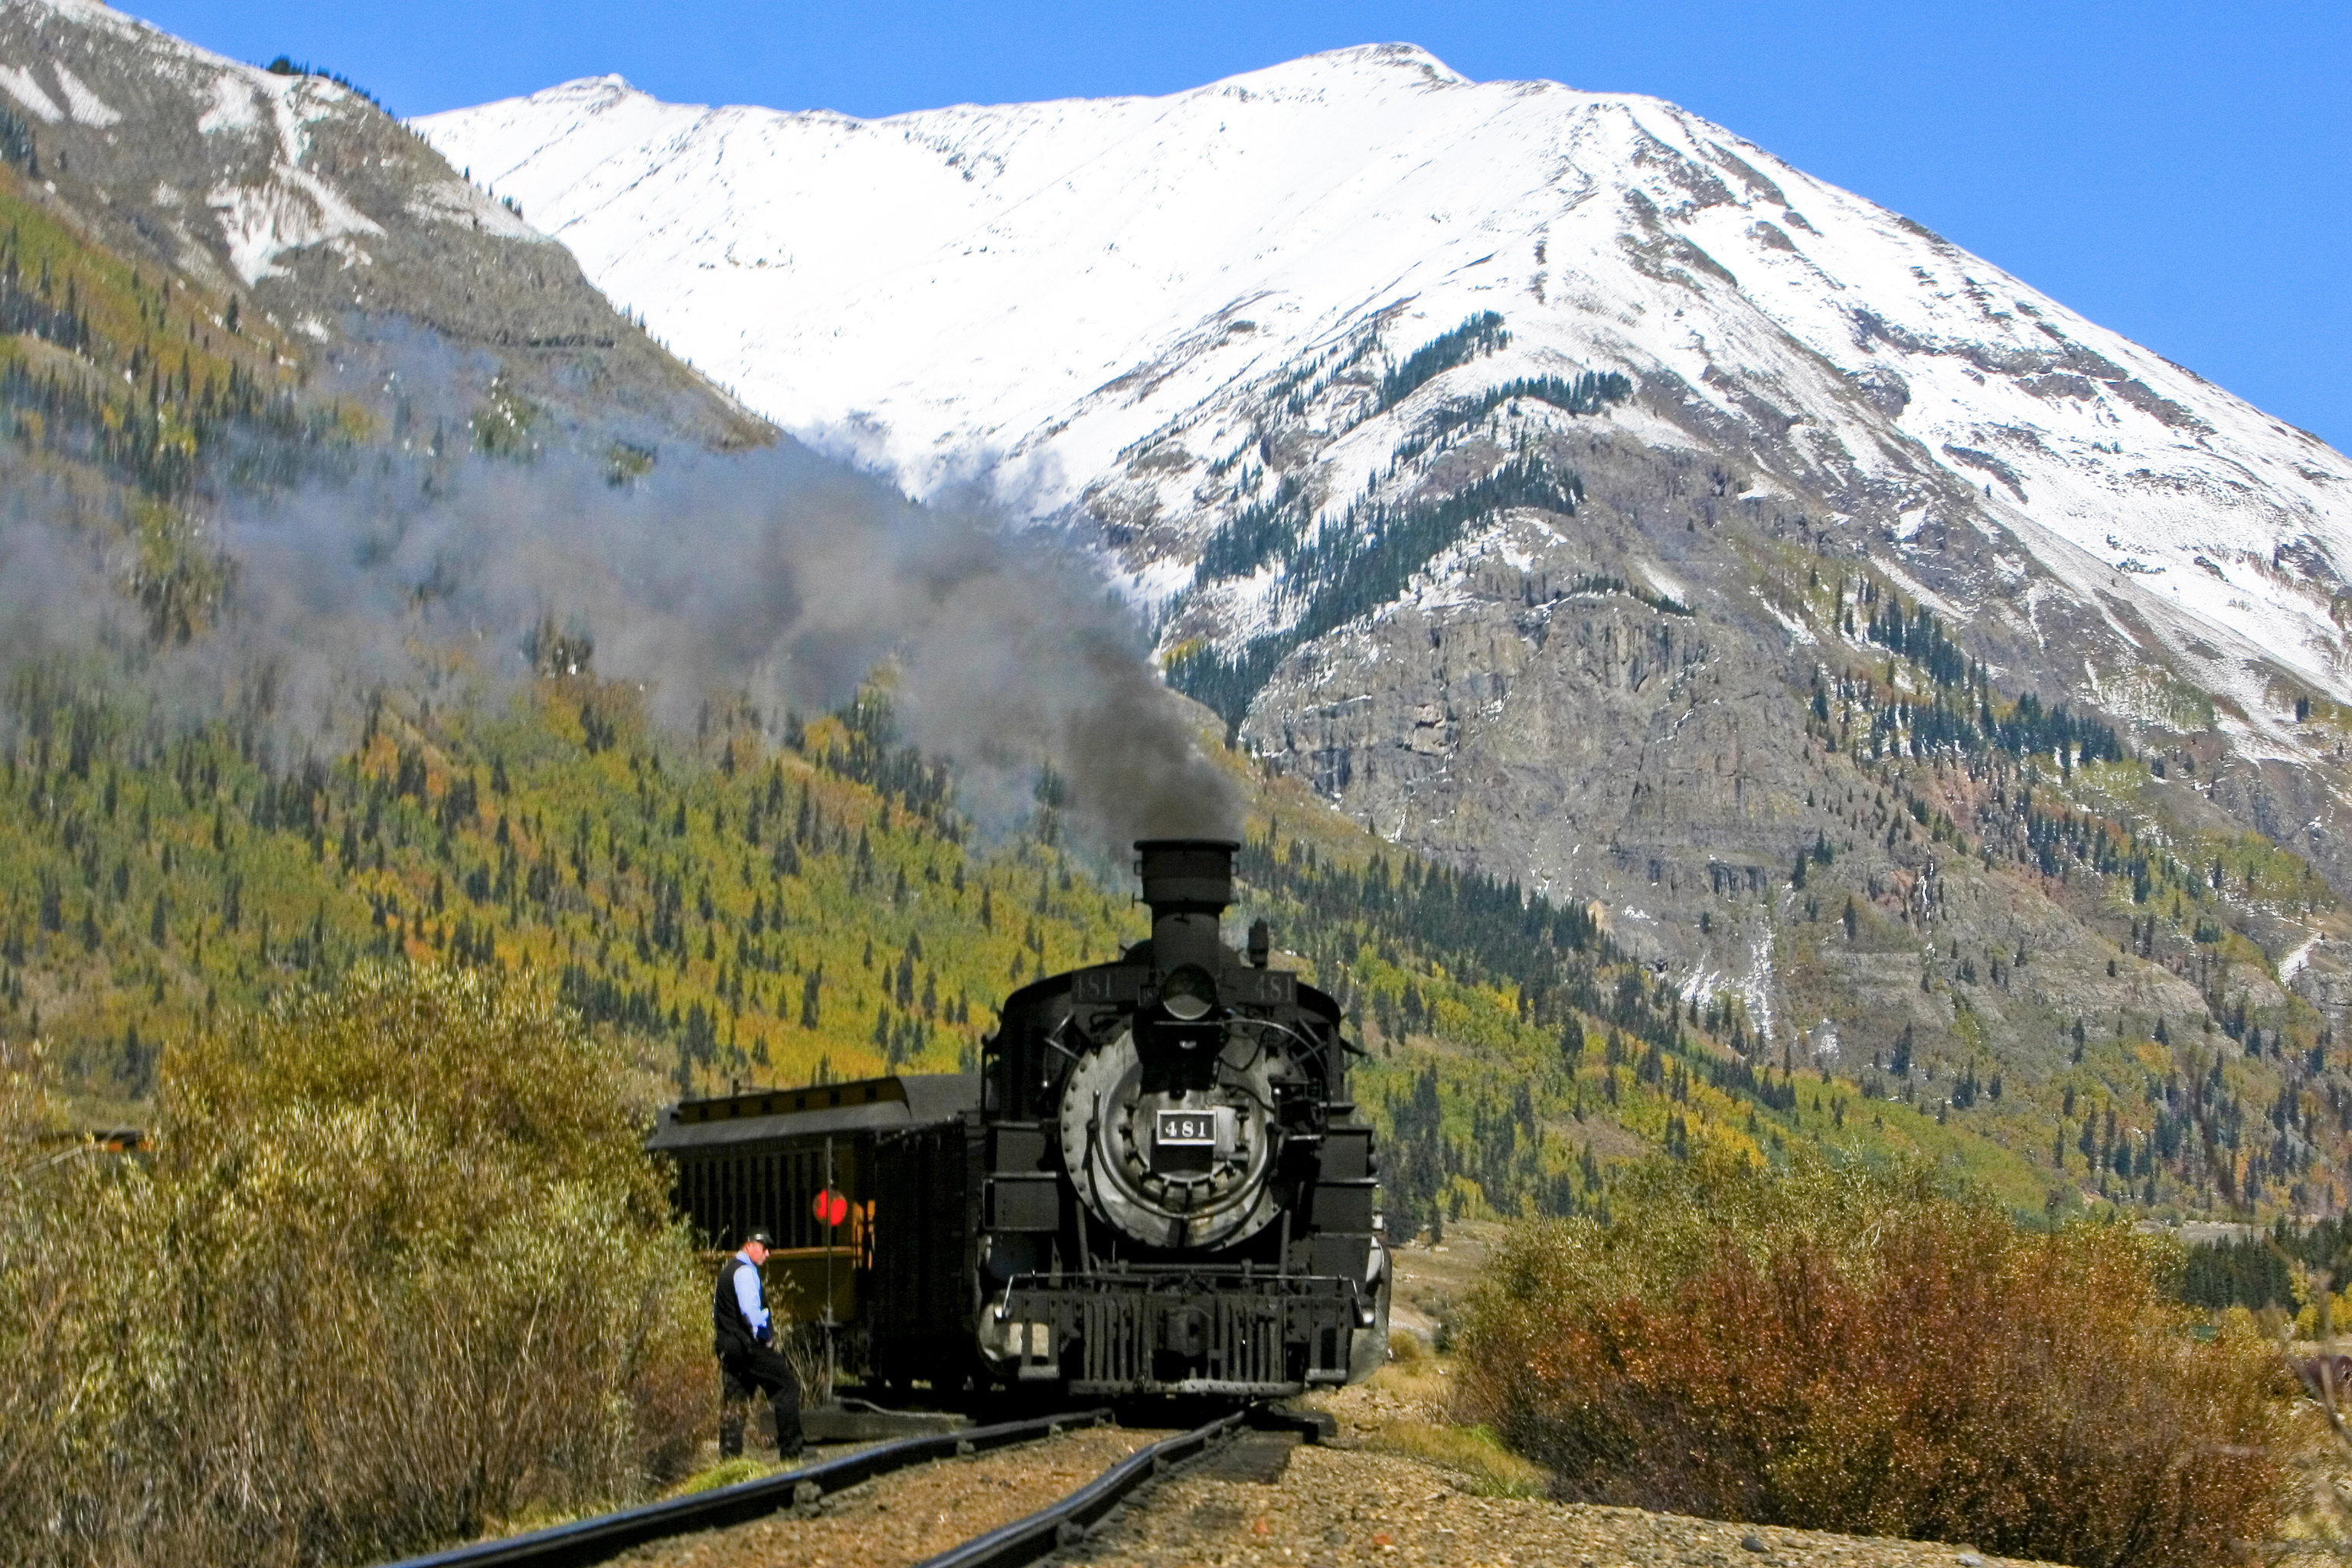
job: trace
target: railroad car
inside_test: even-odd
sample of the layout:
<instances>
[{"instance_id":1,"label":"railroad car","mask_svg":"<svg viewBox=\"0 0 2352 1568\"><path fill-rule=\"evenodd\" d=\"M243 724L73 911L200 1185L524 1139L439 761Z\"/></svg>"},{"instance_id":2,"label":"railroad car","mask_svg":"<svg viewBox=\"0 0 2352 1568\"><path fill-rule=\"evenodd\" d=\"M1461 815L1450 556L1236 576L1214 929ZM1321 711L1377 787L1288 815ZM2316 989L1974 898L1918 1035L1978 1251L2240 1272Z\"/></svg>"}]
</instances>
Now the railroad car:
<instances>
[{"instance_id":1,"label":"railroad car","mask_svg":"<svg viewBox=\"0 0 2352 1568\"><path fill-rule=\"evenodd\" d=\"M908 1075L684 1101L666 1110L648 1145L676 1161L677 1206L711 1246L730 1249L754 1224L772 1230L794 1317L825 1316L848 1330L845 1349L879 1385L1023 1386L1080 1396L1153 1393L1270 1398L1367 1376L1386 1353L1391 1279L1379 1215L1372 1133L1350 1102L1341 1012L1332 998L1269 964L1271 936L1259 921L1239 952L1222 939L1236 844L1187 838L1138 843L1138 867L1153 931L1113 962L1044 978L1008 996L974 1075Z\"/></svg>"}]
</instances>

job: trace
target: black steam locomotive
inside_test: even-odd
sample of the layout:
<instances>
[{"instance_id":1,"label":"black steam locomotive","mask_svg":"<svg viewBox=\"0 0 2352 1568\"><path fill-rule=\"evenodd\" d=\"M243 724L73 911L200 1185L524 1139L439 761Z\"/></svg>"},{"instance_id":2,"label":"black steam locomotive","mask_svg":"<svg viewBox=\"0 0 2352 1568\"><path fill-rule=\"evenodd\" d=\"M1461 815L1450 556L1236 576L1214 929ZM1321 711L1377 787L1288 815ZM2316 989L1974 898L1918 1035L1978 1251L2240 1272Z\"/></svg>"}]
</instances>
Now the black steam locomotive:
<instances>
[{"instance_id":1,"label":"black steam locomotive","mask_svg":"<svg viewBox=\"0 0 2352 1568\"><path fill-rule=\"evenodd\" d=\"M976 1075L914 1075L683 1102L666 1113L648 1147L677 1161L678 1207L713 1245L730 1248L755 1224L774 1232L793 1315L845 1326L845 1346L882 1387L927 1382L936 1388L1034 1385L1076 1394L1170 1393L1273 1397L1366 1376L1385 1353L1391 1280L1376 1209L1372 1136L1349 1103L1340 1011L1330 997L1271 967L1263 921L1240 953L1220 937L1236 845L1216 840L1148 840L1136 847L1153 934L1114 962L1042 979L1010 996Z\"/></svg>"}]
</instances>

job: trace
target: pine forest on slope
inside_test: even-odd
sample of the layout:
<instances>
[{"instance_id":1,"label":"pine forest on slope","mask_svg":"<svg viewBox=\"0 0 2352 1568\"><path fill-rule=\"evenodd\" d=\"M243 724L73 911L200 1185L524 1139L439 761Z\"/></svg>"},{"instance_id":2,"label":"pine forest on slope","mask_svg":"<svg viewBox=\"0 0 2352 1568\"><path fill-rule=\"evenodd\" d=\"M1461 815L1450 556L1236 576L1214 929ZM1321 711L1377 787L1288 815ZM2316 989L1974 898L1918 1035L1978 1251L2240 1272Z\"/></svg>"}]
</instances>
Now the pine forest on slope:
<instances>
[{"instance_id":1,"label":"pine forest on slope","mask_svg":"<svg viewBox=\"0 0 2352 1568\"><path fill-rule=\"evenodd\" d=\"M0 1027L37 1031L102 1109L134 1115L163 1037L373 957L535 973L593 1022L640 1038L646 1066L679 1089L969 1066L997 998L1031 977L1109 955L1140 931L1118 874L1066 848L1050 778L1024 832L992 852L972 844L944 772L893 742L878 695L763 742L753 713L716 710L697 742L680 749L647 728L632 692L583 677L551 678L507 713L387 700L349 755L277 764L267 739L223 728L181 736L135 724L95 689L23 673L10 697L21 740L0 776L9 897L0 931ZM1759 1051L1753 1021L1734 994L1696 999L1616 952L1586 911L1525 900L1517 888L1399 858L1293 786L1266 784L1243 861L1245 919L1264 912L1372 1045L1361 1091L1399 1144L1390 1173L1400 1219L1478 1212L1570 1212L1604 1193L1601 1164L1647 1143L1686 1152L1695 1139L1765 1151L1801 1140L1865 1152L1916 1148L1960 1161L2021 1209L2077 1201L2051 1174L2166 1212L2234 1202L2303 1203L2352 1155L2352 1100L2294 1004L2224 1016L2084 1023L2048 1074L2006 1071L1993 1053L1938 1062L1907 1033L1865 1068ZM2108 825L2042 815L2024 825L2044 842L2114 835L2103 857L2114 881L2210 909L2203 872L2150 854ZM1869 951L1890 934L1837 886L1837 854L1825 843L1792 872L1815 905L1814 946ZM1895 803L1889 831L1963 843L1962 828L1916 796ZM1994 997L2042 953L1989 953L1954 989ZM2219 996L2244 950L2217 934L2196 959ZM2275 879L2298 869L2242 843L2215 849Z\"/></svg>"}]
</instances>

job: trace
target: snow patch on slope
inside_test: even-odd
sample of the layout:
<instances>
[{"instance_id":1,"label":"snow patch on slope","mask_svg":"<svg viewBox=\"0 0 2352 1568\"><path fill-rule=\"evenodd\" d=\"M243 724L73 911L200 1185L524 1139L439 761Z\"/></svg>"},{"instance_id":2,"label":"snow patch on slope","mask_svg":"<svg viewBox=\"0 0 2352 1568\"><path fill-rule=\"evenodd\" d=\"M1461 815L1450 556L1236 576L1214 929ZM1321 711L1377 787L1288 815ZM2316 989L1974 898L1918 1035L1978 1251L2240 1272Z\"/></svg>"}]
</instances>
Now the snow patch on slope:
<instances>
[{"instance_id":1,"label":"snow patch on slope","mask_svg":"<svg viewBox=\"0 0 2352 1568\"><path fill-rule=\"evenodd\" d=\"M78 78L63 62L52 63L52 69L73 119L79 123L100 129L118 123L123 117Z\"/></svg>"},{"instance_id":2,"label":"snow patch on slope","mask_svg":"<svg viewBox=\"0 0 2352 1568\"><path fill-rule=\"evenodd\" d=\"M436 182L419 188L405 205L410 215L425 222L467 225L504 238L542 243L553 243L503 204L489 198L481 189L464 180Z\"/></svg>"},{"instance_id":3,"label":"snow patch on slope","mask_svg":"<svg viewBox=\"0 0 2352 1568\"><path fill-rule=\"evenodd\" d=\"M198 130L205 134L249 130L263 124L264 111L255 88L241 72L224 72L213 79L213 105L198 119Z\"/></svg>"},{"instance_id":4,"label":"snow patch on slope","mask_svg":"<svg viewBox=\"0 0 2352 1568\"><path fill-rule=\"evenodd\" d=\"M55 124L64 118L64 112L41 87L29 69L17 67L0 67L0 85L18 104L43 122Z\"/></svg>"},{"instance_id":5,"label":"snow patch on slope","mask_svg":"<svg viewBox=\"0 0 2352 1568\"><path fill-rule=\"evenodd\" d=\"M323 243L335 245L348 265L365 263L365 253L348 242L352 236L381 236L384 231L327 181L301 166L309 149L309 126L345 95L343 88L317 79L254 72L243 79L251 94L268 110L267 127L275 131L278 155L266 177L257 183L221 183L207 195L207 202L219 216L234 268L248 286L282 270L276 259L287 251ZM232 96L226 87L216 94L215 114Z\"/></svg>"}]
</instances>

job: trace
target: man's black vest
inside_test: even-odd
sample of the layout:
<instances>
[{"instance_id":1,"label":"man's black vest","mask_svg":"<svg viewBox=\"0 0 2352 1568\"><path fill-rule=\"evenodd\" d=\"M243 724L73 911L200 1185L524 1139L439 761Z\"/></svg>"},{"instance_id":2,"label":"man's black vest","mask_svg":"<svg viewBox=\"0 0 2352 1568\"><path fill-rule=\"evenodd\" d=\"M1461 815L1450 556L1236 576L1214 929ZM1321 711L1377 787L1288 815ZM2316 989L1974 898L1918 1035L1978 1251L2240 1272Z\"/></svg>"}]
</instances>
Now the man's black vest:
<instances>
[{"instance_id":1,"label":"man's black vest","mask_svg":"<svg viewBox=\"0 0 2352 1568\"><path fill-rule=\"evenodd\" d=\"M721 1357L747 1355L756 1348L752 1325L742 1312L736 1292L735 1278L738 1271L750 1266L740 1256L730 1256L719 1273L713 1301L714 1353Z\"/></svg>"}]
</instances>

